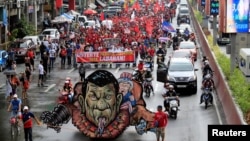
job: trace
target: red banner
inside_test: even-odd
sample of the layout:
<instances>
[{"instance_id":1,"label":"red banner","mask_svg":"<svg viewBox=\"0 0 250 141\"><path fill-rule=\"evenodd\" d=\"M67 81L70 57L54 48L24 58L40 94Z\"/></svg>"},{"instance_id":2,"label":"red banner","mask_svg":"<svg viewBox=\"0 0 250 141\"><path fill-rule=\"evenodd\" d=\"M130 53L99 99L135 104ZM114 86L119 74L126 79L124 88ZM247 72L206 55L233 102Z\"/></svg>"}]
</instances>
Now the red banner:
<instances>
[{"instance_id":1,"label":"red banner","mask_svg":"<svg viewBox=\"0 0 250 141\"><path fill-rule=\"evenodd\" d=\"M76 59L77 63L104 63L102 62L109 63L121 63L134 62L135 58L134 52L133 51L115 52L92 52L76 51Z\"/></svg>"}]
</instances>

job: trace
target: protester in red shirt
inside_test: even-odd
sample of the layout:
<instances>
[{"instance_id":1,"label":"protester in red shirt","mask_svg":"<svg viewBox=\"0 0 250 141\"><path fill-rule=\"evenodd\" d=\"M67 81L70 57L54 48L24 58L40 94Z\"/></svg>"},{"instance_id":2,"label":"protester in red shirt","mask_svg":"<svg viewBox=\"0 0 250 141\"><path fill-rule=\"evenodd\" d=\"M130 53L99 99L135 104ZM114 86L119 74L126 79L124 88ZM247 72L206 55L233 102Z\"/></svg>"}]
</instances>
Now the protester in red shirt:
<instances>
[{"instance_id":1,"label":"protester in red shirt","mask_svg":"<svg viewBox=\"0 0 250 141\"><path fill-rule=\"evenodd\" d=\"M153 46L151 46L148 50L148 55L153 58L155 54L155 50Z\"/></svg>"},{"instance_id":2,"label":"protester in red shirt","mask_svg":"<svg viewBox=\"0 0 250 141\"><path fill-rule=\"evenodd\" d=\"M138 69L141 73L143 71L144 67L144 65L143 60L140 60L138 65Z\"/></svg>"},{"instance_id":3,"label":"protester in red shirt","mask_svg":"<svg viewBox=\"0 0 250 141\"><path fill-rule=\"evenodd\" d=\"M155 125L157 129L156 128L156 133L157 141L160 141L160 136L162 140L163 141L165 140L165 129L168 123L168 115L162 111L162 107L163 106L159 105L157 107L157 112L155 113L154 120Z\"/></svg>"},{"instance_id":4,"label":"protester in red shirt","mask_svg":"<svg viewBox=\"0 0 250 141\"><path fill-rule=\"evenodd\" d=\"M30 63L32 67L33 72L35 70L34 65L34 60L35 56L34 52L30 47L27 52L27 55L30 59Z\"/></svg>"},{"instance_id":5,"label":"protester in red shirt","mask_svg":"<svg viewBox=\"0 0 250 141\"><path fill-rule=\"evenodd\" d=\"M29 106L24 106L22 117L24 130L25 136L25 141L32 141L32 124L33 126L32 118L35 119L36 123L40 126L42 123L37 119L39 118L35 117L33 113L29 112L28 107Z\"/></svg>"}]
</instances>

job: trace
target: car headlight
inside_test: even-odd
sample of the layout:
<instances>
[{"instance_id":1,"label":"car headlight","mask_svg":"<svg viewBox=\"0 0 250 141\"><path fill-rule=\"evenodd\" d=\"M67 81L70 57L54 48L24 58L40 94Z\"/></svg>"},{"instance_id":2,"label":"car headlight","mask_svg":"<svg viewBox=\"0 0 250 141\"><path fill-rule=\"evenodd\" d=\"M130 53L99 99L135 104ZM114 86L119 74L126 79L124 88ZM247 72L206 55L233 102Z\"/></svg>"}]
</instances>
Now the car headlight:
<instances>
[{"instance_id":1,"label":"car headlight","mask_svg":"<svg viewBox=\"0 0 250 141\"><path fill-rule=\"evenodd\" d=\"M175 81L175 78L174 77L170 77L168 74L167 79L169 81Z\"/></svg>"},{"instance_id":2,"label":"car headlight","mask_svg":"<svg viewBox=\"0 0 250 141\"><path fill-rule=\"evenodd\" d=\"M198 78L195 76L196 75L192 76L189 78L189 81L194 81Z\"/></svg>"}]
</instances>

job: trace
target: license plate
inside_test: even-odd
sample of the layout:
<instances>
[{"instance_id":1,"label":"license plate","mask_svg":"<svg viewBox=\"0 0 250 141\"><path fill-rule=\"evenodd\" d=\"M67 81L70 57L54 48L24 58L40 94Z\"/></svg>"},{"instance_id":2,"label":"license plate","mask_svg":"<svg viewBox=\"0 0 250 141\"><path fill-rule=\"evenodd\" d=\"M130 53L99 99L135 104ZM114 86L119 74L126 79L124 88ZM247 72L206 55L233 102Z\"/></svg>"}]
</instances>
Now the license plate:
<instances>
[{"instance_id":1,"label":"license plate","mask_svg":"<svg viewBox=\"0 0 250 141\"><path fill-rule=\"evenodd\" d=\"M178 88L186 88L186 85L177 85Z\"/></svg>"}]
</instances>

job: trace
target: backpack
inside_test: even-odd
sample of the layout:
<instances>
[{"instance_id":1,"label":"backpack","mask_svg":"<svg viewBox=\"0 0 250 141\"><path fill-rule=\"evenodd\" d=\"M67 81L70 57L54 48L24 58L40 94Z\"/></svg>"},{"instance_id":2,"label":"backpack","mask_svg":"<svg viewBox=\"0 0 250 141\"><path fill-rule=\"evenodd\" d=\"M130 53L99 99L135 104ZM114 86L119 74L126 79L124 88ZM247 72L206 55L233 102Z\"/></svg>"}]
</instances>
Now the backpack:
<instances>
[{"instance_id":1,"label":"backpack","mask_svg":"<svg viewBox=\"0 0 250 141\"><path fill-rule=\"evenodd\" d=\"M82 65L79 69L79 73L82 74L86 73L85 72L85 69Z\"/></svg>"},{"instance_id":2,"label":"backpack","mask_svg":"<svg viewBox=\"0 0 250 141\"><path fill-rule=\"evenodd\" d=\"M60 56L63 57L65 57L67 55L67 51L65 50L61 50Z\"/></svg>"}]
</instances>

